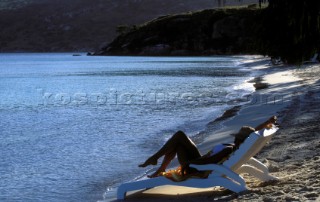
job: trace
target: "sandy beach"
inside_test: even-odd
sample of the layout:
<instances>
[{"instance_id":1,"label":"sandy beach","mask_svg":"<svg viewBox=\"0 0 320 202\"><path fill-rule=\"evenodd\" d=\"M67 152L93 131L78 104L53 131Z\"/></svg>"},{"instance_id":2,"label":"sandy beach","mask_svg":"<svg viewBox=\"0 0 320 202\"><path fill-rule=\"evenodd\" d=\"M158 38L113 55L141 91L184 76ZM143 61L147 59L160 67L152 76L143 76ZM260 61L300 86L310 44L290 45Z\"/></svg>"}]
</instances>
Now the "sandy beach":
<instances>
[{"instance_id":1,"label":"sandy beach","mask_svg":"<svg viewBox=\"0 0 320 202\"><path fill-rule=\"evenodd\" d=\"M320 120L320 84L319 80L320 72L320 66L319 64L297 67L270 67L267 65L257 66L257 69L263 70L264 74L254 81L256 84L261 84L254 94L248 97L249 103L241 107L235 116L223 122L224 128L205 140L199 147L202 152L209 150L215 143L232 141L233 137L229 135L236 132L241 126L246 125L255 126L267 119L273 115L277 115L280 127L271 142L255 157L267 165L272 175L278 177L278 181L263 183L252 177L247 175L243 176L247 183L248 191L240 194L236 194L224 189L218 187L206 189L198 189L182 187L168 186L163 186L143 191L128 194L126 201L229 201L320 201L320 181L319 176L320 164L320 142L319 138Z\"/></svg>"}]
</instances>

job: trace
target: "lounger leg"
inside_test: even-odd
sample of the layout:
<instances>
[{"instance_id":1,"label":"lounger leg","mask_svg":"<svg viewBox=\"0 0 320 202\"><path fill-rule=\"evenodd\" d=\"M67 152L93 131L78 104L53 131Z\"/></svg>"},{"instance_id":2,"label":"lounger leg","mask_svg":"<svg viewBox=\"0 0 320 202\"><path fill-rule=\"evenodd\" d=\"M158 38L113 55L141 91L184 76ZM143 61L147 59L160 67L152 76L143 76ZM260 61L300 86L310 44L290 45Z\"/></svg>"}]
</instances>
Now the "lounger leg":
<instances>
[{"instance_id":1,"label":"lounger leg","mask_svg":"<svg viewBox=\"0 0 320 202\"><path fill-rule=\"evenodd\" d=\"M264 164L258 160L252 157L248 162L251 166L252 165L260 170L265 173L265 175L269 176L265 178L268 180L266 181L273 180L277 180L278 178L271 175L270 175L268 167Z\"/></svg>"},{"instance_id":2,"label":"lounger leg","mask_svg":"<svg viewBox=\"0 0 320 202\"><path fill-rule=\"evenodd\" d=\"M242 165L237 171L237 173L247 173L259 179L264 182L267 181L279 179L275 177L270 175L269 172L268 168L262 163L256 159L255 158L251 158L247 163L249 164Z\"/></svg>"},{"instance_id":3,"label":"lounger leg","mask_svg":"<svg viewBox=\"0 0 320 202\"><path fill-rule=\"evenodd\" d=\"M253 166L264 172L269 173L269 171L266 165L261 162L258 160L252 157L247 163L248 164Z\"/></svg>"},{"instance_id":4,"label":"lounger leg","mask_svg":"<svg viewBox=\"0 0 320 202\"><path fill-rule=\"evenodd\" d=\"M122 200L125 199L126 195L126 191L122 189L119 187L117 191L117 198L118 200Z\"/></svg>"}]
</instances>

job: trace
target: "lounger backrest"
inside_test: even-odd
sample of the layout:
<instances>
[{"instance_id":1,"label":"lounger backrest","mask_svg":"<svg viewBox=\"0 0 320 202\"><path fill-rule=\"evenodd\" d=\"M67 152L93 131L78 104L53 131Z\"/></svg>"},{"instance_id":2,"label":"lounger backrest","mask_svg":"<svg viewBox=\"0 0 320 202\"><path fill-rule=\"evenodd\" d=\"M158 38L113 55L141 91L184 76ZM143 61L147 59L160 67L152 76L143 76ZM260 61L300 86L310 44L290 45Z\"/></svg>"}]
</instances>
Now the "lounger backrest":
<instances>
[{"instance_id":1,"label":"lounger backrest","mask_svg":"<svg viewBox=\"0 0 320 202\"><path fill-rule=\"evenodd\" d=\"M231 170L235 171L248 161L248 160L259 152L266 144L270 140L272 136L277 130L277 128L272 128L270 129L265 129L252 133L240 146L229 158L229 159L224 162L223 165L231 169Z\"/></svg>"}]
</instances>

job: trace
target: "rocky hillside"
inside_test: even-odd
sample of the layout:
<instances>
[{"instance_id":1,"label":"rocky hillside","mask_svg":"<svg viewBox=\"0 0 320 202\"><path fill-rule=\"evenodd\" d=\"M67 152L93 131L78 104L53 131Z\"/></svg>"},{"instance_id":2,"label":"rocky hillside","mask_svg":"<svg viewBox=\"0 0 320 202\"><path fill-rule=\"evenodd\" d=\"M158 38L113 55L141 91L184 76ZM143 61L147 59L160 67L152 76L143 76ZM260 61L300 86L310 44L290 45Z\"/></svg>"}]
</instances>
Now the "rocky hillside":
<instances>
[{"instance_id":1,"label":"rocky hillside","mask_svg":"<svg viewBox=\"0 0 320 202\"><path fill-rule=\"evenodd\" d=\"M201 55L224 54L257 53L254 49L255 37L255 26L253 26L258 24L260 9L211 9L202 11L161 17L144 24L124 29L122 34L117 37L114 41L100 50L96 55Z\"/></svg>"},{"instance_id":2,"label":"rocky hillside","mask_svg":"<svg viewBox=\"0 0 320 202\"><path fill-rule=\"evenodd\" d=\"M269 0L269 5L261 9L257 9L250 5L246 8L238 9L235 8L231 9L207 10L177 15L165 16L144 24L138 26L128 27L121 27L122 33L111 43L95 54L102 55L185 55L230 54L256 54L267 55L288 64L301 64L310 60L320 54L320 1L290 0Z\"/></svg>"},{"instance_id":3,"label":"rocky hillside","mask_svg":"<svg viewBox=\"0 0 320 202\"><path fill-rule=\"evenodd\" d=\"M96 50L110 42L117 35L116 30L119 25L126 25L131 26L136 24L140 24L163 15L178 13L216 7L218 2L214 0L174 0L89 0L0 0L0 52L35 51L39 52L46 51L89 51ZM229 1L230 3L239 4L239 1ZM124 26L120 26L117 30L121 31ZM257 2L255 0L250 2Z\"/></svg>"}]
</instances>

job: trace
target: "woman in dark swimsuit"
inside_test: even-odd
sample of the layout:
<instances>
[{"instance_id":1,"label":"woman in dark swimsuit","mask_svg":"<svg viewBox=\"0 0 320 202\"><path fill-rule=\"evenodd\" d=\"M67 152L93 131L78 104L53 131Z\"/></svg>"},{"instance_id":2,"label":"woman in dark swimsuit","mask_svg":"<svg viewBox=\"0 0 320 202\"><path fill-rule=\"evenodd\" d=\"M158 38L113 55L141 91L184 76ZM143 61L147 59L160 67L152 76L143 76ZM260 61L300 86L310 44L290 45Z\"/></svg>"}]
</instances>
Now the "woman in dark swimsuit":
<instances>
[{"instance_id":1,"label":"woman in dark swimsuit","mask_svg":"<svg viewBox=\"0 0 320 202\"><path fill-rule=\"evenodd\" d=\"M156 165L159 158L164 157L163 161L160 167L156 172L149 176L147 176L151 178L159 176L160 172L165 172L165 170L170 163L175 157L177 155L178 160L182 168L188 173L189 164L197 164L199 165L215 163L219 163L222 161L238 148L239 146L252 132L257 131L270 126L270 124L275 124L278 117L273 116L265 122L254 128L247 126L243 126L235 136L234 144L223 144L217 145L210 151L206 155L201 155L198 149L194 143L184 132L180 131L176 132L162 147L160 150L150 157L142 164L139 165L139 167L145 167L149 165Z\"/></svg>"}]
</instances>

